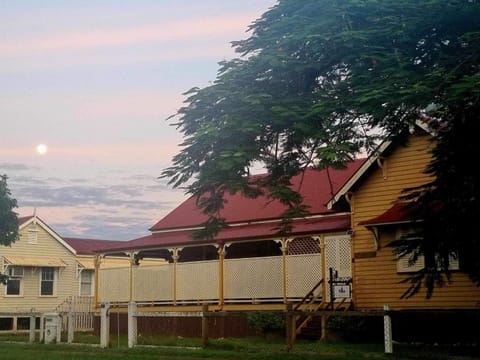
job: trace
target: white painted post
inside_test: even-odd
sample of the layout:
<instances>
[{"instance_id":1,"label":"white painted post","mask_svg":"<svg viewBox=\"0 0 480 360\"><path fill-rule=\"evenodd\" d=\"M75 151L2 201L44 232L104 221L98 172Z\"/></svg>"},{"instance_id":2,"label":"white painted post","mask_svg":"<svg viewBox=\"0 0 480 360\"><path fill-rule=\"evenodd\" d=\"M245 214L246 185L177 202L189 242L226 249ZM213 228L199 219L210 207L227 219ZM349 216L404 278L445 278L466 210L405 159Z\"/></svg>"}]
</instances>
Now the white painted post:
<instances>
[{"instance_id":1,"label":"white painted post","mask_svg":"<svg viewBox=\"0 0 480 360\"><path fill-rule=\"evenodd\" d=\"M100 347L105 348L109 346L109 339L110 321L109 314L110 304L108 303L104 303L101 305L100 316L101 314L100 333Z\"/></svg>"},{"instance_id":2,"label":"white painted post","mask_svg":"<svg viewBox=\"0 0 480 360\"><path fill-rule=\"evenodd\" d=\"M72 343L74 339L75 320L75 316L73 311L71 311L68 313L67 322L67 341L68 343Z\"/></svg>"},{"instance_id":3,"label":"white painted post","mask_svg":"<svg viewBox=\"0 0 480 360\"><path fill-rule=\"evenodd\" d=\"M387 313L385 313L384 318L384 340L385 354L392 354L393 352L392 331L391 316ZM388 312L390 309L389 305L384 305L384 312Z\"/></svg>"},{"instance_id":4,"label":"white painted post","mask_svg":"<svg viewBox=\"0 0 480 360\"><path fill-rule=\"evenodd\" d=\"M29 336L29 342L32 343L35 341L35 329L36 321L35 315L30 315L30 319Z\"/></svg>"},{"instance_id":5,"label":"white painted post","mask_svg":"<svg viewBox=\"0 0 480 360\"><path fill-rule=\"evenodd\" d=\"M129 302L128 307L128 346L129 348L133 348L137 343L137 304L134 302Z\"/></svg>"},{"instance_id":6,"label":"white painted post","mask_svg":"<svg viewBox=\"0 0 480 360\"><path fill-rule=\"evenodd\" d=\"M63 320L61 316L62 315L57 314L55 321L56 321L56 343L61 343L62 328Z\"/></svg>"},{"instance_id":7,"label":"white painted post","mask_svg":"<svg viewBox=\"0 0 480 360\"><path fill-rule=\"evenodd\" d=\"M40 329L39 340L42 344L44 337L44 333L45 329L44 326L45 318L44 320L44 315L41 315L40 320Z\"/></svg>"}]
</instances>

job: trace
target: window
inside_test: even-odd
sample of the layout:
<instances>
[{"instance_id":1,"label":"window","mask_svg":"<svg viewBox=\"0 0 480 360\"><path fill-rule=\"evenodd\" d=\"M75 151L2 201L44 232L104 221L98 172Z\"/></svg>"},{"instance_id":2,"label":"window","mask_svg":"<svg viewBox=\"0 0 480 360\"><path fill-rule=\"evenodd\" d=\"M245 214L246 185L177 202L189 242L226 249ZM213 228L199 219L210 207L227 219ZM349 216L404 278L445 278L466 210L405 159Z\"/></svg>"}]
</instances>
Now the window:
<instances>
[{"instance_id":1,"label":"window","mask_svg":"<svg viewBox=\"0 0 480 360\"><path fill-rule=\"evenodd\" d=\"M20 296L21 294L21 287L22 283L21 278L10 278L7 280L6 291L6 295L11 296Z\"/></svg>"},{"instance_id":2,"label":"window","mask_svg":"<svg viewBox=\"0 0 480 360\"><path fill-rule=\"evenodd\" d=\"M11 277L23 277L24 273L24 268L20 266L15 266L13 267L9 267L9 274L7 274Z\"/></svg>"},{"instance_id":3,"label":"window","mask_svg":"<svg viewBox=\"0 0 480 360\"><path fill-rule=\"evenodd\" d=\"M397 260L397 273L403 273L416 272L423 269L425 266L425 259L423 255L419 256L415 264L409 264L409 254ZM449 261L449 271L455 270L459 270L459 264L458 257L450 256ZM400 239L401 237L405 237L406 235L415 233L415 229L409 228L411 229L405 229L397 231L396 240Z\"/></svg>"},{"instance_id":4,"label":"window","mask_svg":"<svg viewBox=\"0 0 480 360\"><path fill-rule=\"evenodd\" d=\"M44 267L41 272L41 276L40 295L43 296L50 296L54 295L55 289L55 268L51 267Z\"/></svg>"},{"instance_id":5,"label":"window","mask_svg":"<svg viewBox=\"0 0 480 360\"><path fill-rule=\"evenodd\" d=\"M28 232L28 236L27 241L29 244L37 244L38 240L38 230L29 230Z\"/></svg>"},{"instance_id":6,"label":"window","mask_svg":"<svg viewBox=\"0 0 480 360\"><path fill-rule=\"evenodd\" d=\"M83 296L91 296L92 294L93 275L93 271L91 270L83 269L80 274L80 295Z\"/></svg>"},{"instance_id":7,"label":"window","mask_svg":"<svg viewBox=\"0 0 480 360\"><path fill-rule=\"evenodd\" d=\"M6 295L11 296L21 296L22 294L22 279L24 272L24 268L22 267L9 267L8 271L8 275L9 277L7 281L6 290Z\"/></svg>"}]
</instances>

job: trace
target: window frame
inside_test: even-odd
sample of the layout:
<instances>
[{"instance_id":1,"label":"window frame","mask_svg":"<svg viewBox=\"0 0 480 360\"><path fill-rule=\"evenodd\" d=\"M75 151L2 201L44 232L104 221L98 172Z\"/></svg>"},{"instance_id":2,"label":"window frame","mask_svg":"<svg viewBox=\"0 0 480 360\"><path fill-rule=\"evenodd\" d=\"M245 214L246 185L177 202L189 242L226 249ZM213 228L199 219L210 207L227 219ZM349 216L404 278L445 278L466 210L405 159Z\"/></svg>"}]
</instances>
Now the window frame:
<instances>
[{"instance_id":1,"label":"window frame","mask_svg":"<svg viewBox=\"0 0 480 360\"><path fill-rule=\"evenodd\" d=\"M40 232L36 229L29 229L27 235L27 243L30 244L38 244L38 232Z\"/></svg>"},{"instance_id":2,"label":"window frame","mask_svg":"<svg viewBox=\"0 0 480 360\"><path fill-rule=\"evenodd\" d=\"M9 278L6 285L4 285L5 289L5 297L23 297L23 277L15 276L13 277L9 277ZM19 293L17 294L9 294L8 291L9 287L8 285L12 280L14 281L18 281L18 285Z\"/></svg>"},{"instance_id":3,"label":"window frame","mask_svg":"<svg viewBox=\"0 0 480 360\"><path fill-rule=\"evenodd\" d=\"M415 263L416 264L408 265L409 259L409 255L401 257L397 256L396 261L396 272L399 274L412 273L417 272L421 270L425 267L425 259L424 255L420 255ZM414 233L418 230L412 226L407 228L400 228L396 230L395 235L395 240L399 240L402 236ZM460 266L458 258L450 256L449 266L448 271L456 271L460 270Z\"/></svg>"},{"instance_id":4,"label":"window frame","mask_svg":"<svg viewBox=\"0 0 480 360\"><path fill-rule=\"evenodd\" d=\"M56 292L58 276L58 269L55 267L41 267L39 273L39 296L42 297L54 297L56 296ZM50 294L44 294L42 293L43 287L42 288L43 283L48 281L52 283L52 293ZM52 271L53 277L53 279L44 279L43 277L44 273L47 269Z\"/></svg>"},{"instance_id":5,"label":"window frame","mask_svg":"<svg viewBox=\"0 0 480 360\"><path fill-rule=\"evenodd\" d=\"M79 296L93 296L93 291L94 275L94 271L87 269L82 269L79 276ZM82 292L83 286L81 285L87 285L89 284L90 285L89 292L88 294L83 294ZM83 279L84 274L89 274L90 280L89 282L84 282Z\"/></svg>"}]
</instances>

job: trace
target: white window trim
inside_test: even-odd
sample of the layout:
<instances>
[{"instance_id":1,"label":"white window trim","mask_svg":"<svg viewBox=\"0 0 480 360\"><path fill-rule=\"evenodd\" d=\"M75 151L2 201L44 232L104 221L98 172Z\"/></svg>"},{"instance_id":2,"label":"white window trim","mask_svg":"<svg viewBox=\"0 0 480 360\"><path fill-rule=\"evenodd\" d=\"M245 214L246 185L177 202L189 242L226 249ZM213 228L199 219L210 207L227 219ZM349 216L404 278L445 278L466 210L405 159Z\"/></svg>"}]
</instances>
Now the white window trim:
<instances>
[{"instance_id":1,"label":"white window trim","mask_svg":"<svg viewBox=\"0 0 480 360\"><path fill-rule=\"evenodd\" d=\"M23 277L13 277L13 279L18 280L19 280L19 294L9 294L7 293L8 289L8 285L4 285L5 291L5 297L14 298L24 297L23 296L23 288L24 284Z\"/></svg>"},{"instance_id":2,"label":"white window trim","mask_svg":"<svg viewBox=\"0 0 480 360\"><path fill-rule=\"evenodd\" d=\"M39 297L46 298L51 297L49 298L56 297L57 297L57 291L58 273L58 268L54 267L53 268L54 272L53 287L53 291L52 295L42 295L42 279L43 269L49 267L41 267L39 273L39 287L38 291Z\"/></svg>"},{"instance_id":3,"label":"white window trim","mask_svg":"<svg viewBox=\"0 0 480 360\"><path fill-rule=\"evenodd\" d=\"M90 271L92 270L83 269L80 271L79 278L79 288L78 292L79 296L93 296L94 292L94 272ZM90 290L90 294L88 295L83 295L82 292L82 274L84 271L88 271L91 275Z\"/></svg>"}]
</instances>

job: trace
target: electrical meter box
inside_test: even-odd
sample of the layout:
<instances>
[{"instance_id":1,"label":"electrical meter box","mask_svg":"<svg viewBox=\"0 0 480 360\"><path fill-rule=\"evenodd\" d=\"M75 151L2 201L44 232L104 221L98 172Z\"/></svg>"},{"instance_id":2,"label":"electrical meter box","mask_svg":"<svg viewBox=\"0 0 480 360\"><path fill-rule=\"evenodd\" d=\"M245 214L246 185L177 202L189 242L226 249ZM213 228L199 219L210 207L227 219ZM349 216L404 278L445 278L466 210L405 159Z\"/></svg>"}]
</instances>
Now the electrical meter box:
<instances>
[{"instance_id":1,"label":"electrical meter box","mask_svg":"<svg viewBox=\"0 0 480 360\"><path fill-rule=\"evenodd\" d=\"M49 343L58 342L57 333L58 335L58 326L60 326L59 321L59 315L56 313L49 313L44 315L45 327L44 343Z\"/></svg>"}]
</instances>

